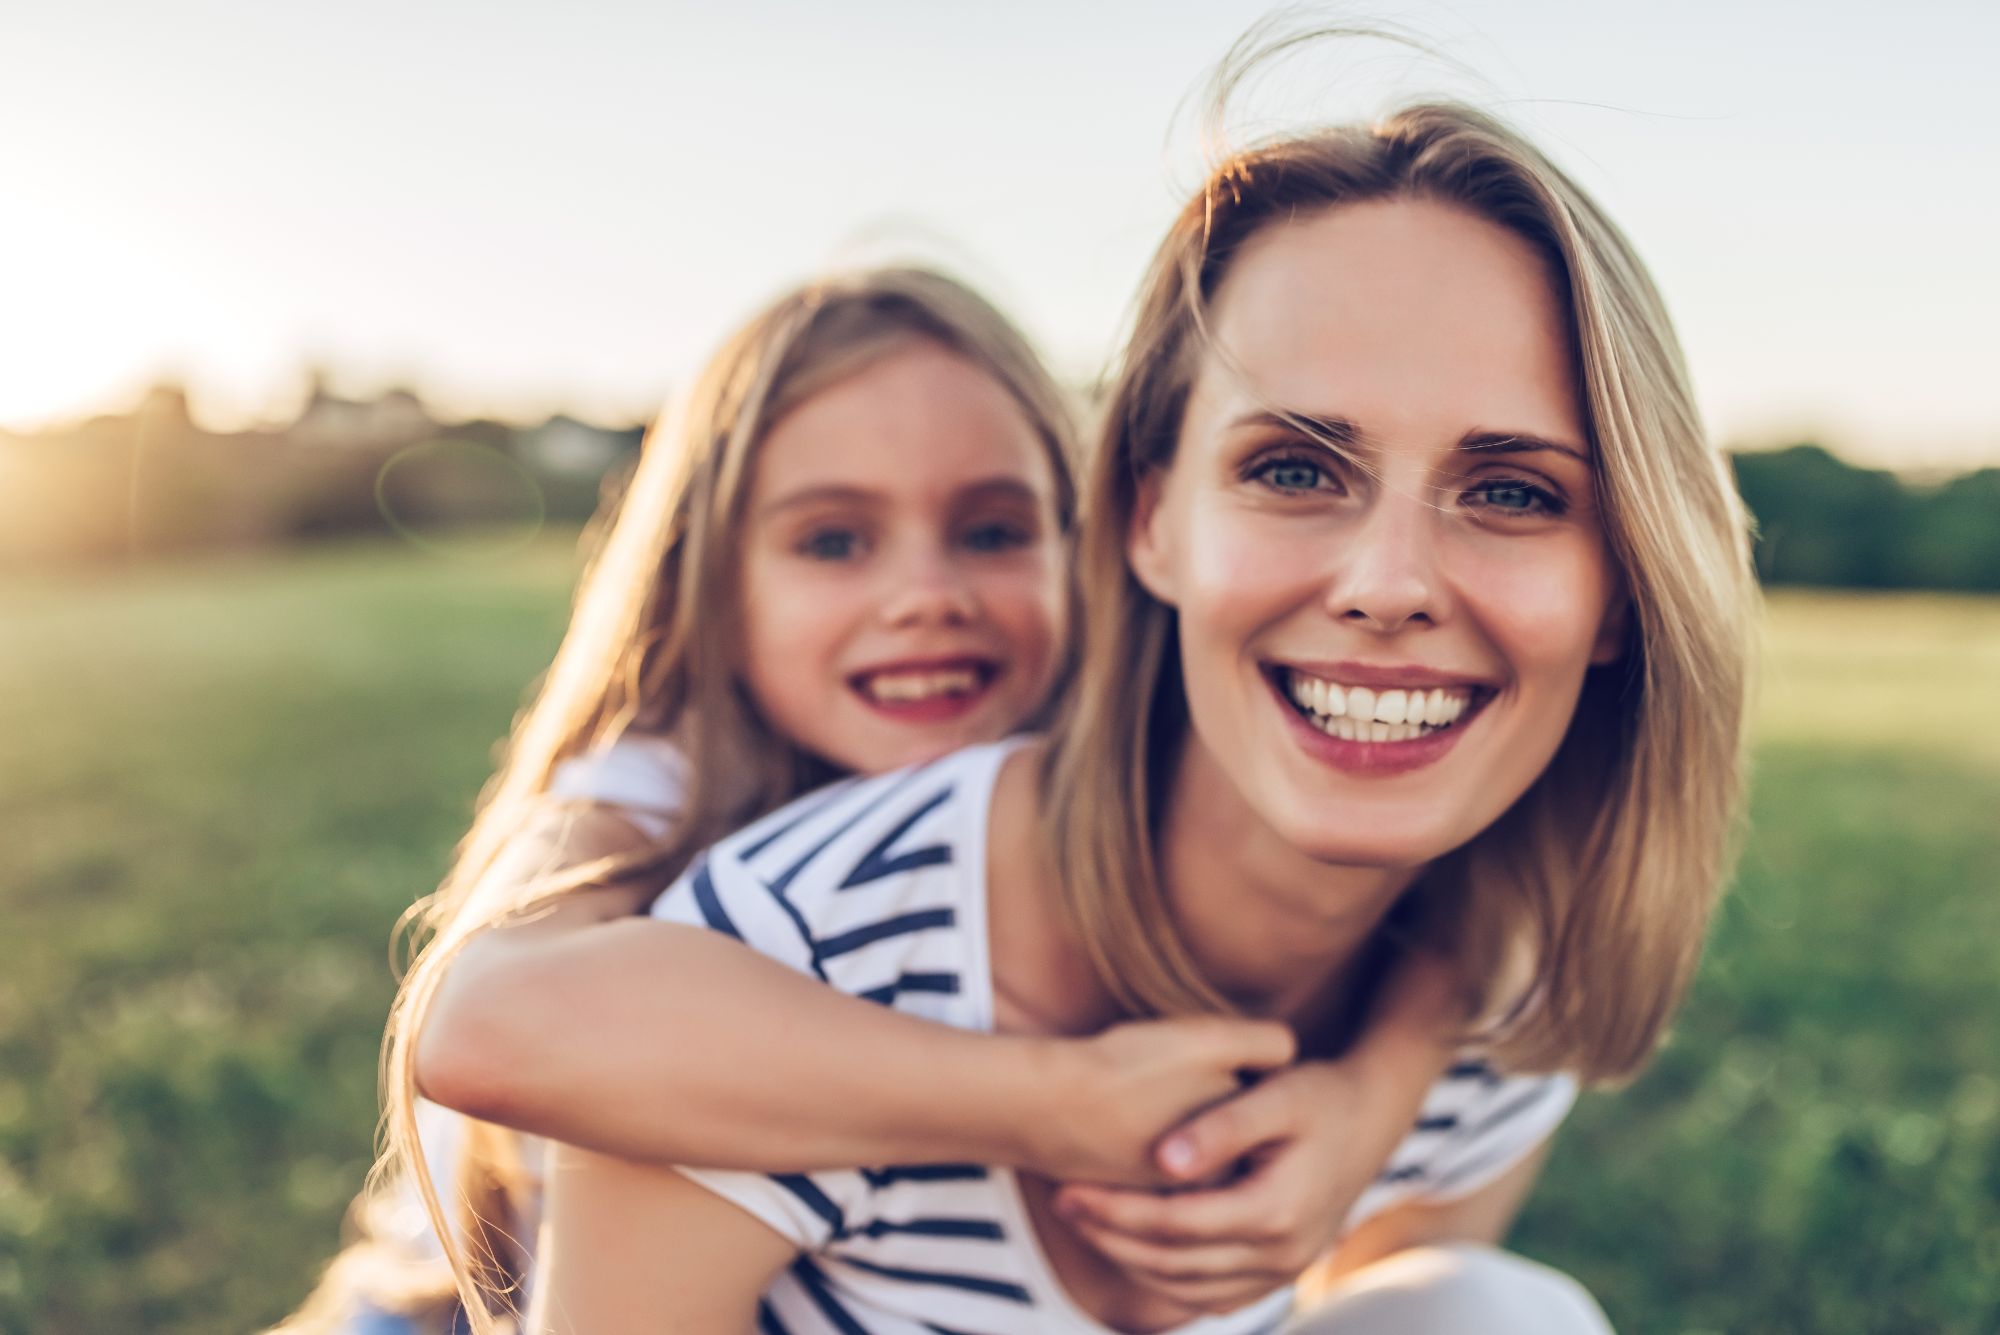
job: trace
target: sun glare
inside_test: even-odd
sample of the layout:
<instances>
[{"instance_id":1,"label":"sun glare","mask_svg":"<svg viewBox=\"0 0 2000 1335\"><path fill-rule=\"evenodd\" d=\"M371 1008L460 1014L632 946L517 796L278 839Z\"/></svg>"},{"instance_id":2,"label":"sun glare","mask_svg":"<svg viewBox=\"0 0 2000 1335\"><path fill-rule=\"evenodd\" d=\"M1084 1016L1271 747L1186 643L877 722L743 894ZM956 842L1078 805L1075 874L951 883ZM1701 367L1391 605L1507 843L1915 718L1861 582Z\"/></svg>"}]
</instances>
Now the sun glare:
<instances>
[{"instance_id":1,"label":"sun glare","mask_svg":"<svg viewBox=\"0 0 2000 1335\"><path fill-rule=\"evenodd\" d=\"M199 308L187 286L101 234L32 216L0 224L0 391L0 428L24 429L119 408L174 362L177 335L198 321Z\"/></svg>"}]
</instances>

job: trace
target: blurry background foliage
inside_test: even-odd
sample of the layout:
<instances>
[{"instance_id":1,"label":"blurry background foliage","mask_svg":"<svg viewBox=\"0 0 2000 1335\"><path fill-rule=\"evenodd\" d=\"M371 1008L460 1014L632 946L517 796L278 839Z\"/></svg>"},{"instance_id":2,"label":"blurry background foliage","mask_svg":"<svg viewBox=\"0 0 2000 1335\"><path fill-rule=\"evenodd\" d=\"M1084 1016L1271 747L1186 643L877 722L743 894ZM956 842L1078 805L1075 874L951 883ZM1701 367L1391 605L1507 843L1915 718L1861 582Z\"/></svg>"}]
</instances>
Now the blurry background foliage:
<instances>
[{"instance_id":1,"label":"blurry background foliage","mask_svg":"<svg viewBox=\"0 0 2000 1335\"><path fill-rule=\"evenodd\" d=\"M0 1333L248 1331L288 1310L336 1246L340 1215L371 1157L377 1042L391 989L390 923L440 876L515 708L559 640L576 563L576 524L638 436L560 419L537 428L435 423L409 395L356 405L321 392L293 427L222 437L192 428L178 394L160 391L138 412L39 438L0 438L0 826ZM1518 1246L1580 1275L1626 1333L2000 1330L2000 1092L1992 1042L2000 1001L2000 598L1883 589L2000 590L2000 470L1919 486L1803 447L1737 457L1743 491L1762 522L1759 564L1770 583L1847 586L1773 592L1749 848L1692 997L1659 1061L1629 1090L1584 1098L1517 1233Z\"/></svg>"}]
</instances>

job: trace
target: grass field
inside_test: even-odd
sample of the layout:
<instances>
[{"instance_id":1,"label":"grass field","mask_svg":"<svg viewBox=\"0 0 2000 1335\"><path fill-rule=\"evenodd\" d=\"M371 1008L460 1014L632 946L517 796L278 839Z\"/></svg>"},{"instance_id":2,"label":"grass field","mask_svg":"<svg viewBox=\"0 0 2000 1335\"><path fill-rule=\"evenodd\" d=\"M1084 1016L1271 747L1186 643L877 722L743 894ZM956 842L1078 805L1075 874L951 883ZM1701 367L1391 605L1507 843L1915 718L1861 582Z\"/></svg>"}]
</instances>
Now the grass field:
<instances>
[{"instance_id":1,"label":"grass field","mask_svg":"<svg viewBox=\"0 0 2000 1335\"><path fill-rule=\"evenodd\" d=\"M390 992L388 924L439 875L525 684L546 662L560 632L571 559L555 542L511 554L449 561L363 547L247 564L0 583L0 1333L246 1332L284 1312L335 1243L338 1216L369 1158L377 1035ZM1753 837L1699 983L1660 1061L1629 1090L1586 1096L1515 1241L1586 1280L1624 1332L1993 1331L2000 1320L2000 600L1789 596L1774 601Z\"/></svg>"}]
</instances>

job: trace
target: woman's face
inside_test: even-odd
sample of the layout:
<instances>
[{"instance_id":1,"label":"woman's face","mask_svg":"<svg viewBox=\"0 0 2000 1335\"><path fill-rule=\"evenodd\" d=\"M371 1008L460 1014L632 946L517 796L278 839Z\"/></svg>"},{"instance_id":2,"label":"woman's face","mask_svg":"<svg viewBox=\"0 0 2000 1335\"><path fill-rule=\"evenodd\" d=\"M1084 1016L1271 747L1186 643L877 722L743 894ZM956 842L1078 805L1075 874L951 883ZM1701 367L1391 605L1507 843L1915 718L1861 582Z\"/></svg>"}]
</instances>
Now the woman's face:
<instances>
[{"instance_id":1,"label":"woman's face","mask_svg":"<svg viewBox=\"0 0 2000 1335\"><path fill-rule=\"evenodd\" d=\"M1248 810L1291 845L1322 861L1414 867L1466 842L1502 814L1543 770L1568 728L1587 668L1616 657L1625 599L1603 530L1564 310L1543 259L1517 235L1448 205L1403 198L1336 207L1265 228L1245 246L1215 294L1212 347L1194 381L1173 464L1144 485L1128 551L1136 575L1175 609L1192 729L1187 762L1217 770ZM1339 452L1286 422L1274 409L1313 421Z\"/></svg>"},{"instance_id":2,"label":"woman's face","mask_svg":"<svg viewBox=\"0 0 2000 1335\"><path fill-rule=\"evenodd\" d=\"M740 673L773 729L840 768L871 773L935 757L963 745L996 739L1018 728L1047 695L1065 631L1066 580L1050 456L1018 405L992 377L957 355L927 343L890 355L814 395L774 424L760 447L747 506L740 584Z\"/></svg>"}]
</instances>

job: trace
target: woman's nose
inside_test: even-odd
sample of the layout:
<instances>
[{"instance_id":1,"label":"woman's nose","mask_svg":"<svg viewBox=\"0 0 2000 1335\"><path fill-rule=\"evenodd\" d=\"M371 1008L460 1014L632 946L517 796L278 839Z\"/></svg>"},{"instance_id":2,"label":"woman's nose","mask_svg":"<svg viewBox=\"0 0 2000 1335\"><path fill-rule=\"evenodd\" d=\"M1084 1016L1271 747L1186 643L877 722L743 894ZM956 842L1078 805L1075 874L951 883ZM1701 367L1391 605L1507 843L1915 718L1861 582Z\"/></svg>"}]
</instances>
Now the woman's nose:
<instances>
[{"instance_id":1,"label":"woman's nose","mask_svg":"<svg viewBox=\"0 0 2000 1335\"><path fill-rule=\"evenodd\" d=\"M1340 535L1326 602L1328 612L1346 623L1387 634L1415 625L1436 624L1441 612L1442 593L1435 552L1437 537L1434 508L1422 495L1401 495L1383 491L1376 495L1360 524Z\"/></svg>"}]
</instances>

